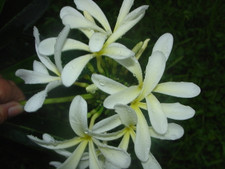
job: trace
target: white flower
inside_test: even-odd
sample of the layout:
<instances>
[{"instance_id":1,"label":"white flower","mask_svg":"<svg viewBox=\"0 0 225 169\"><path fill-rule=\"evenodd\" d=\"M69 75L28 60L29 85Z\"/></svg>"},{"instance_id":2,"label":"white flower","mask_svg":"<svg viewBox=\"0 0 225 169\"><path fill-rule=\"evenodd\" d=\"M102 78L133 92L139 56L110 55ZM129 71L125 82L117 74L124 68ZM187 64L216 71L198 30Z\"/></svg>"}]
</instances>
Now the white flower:
<instances>
[{"instance_id":1,"label":"white flower","mask_svg":"<svg viewBox=\"0 0 225 169\"><path fill-rule=\"evenodd\" d=\"M77 168L82 157L84 158L83 154L88 144L89 161L89 165L90 169L101 169L102 167L99 162L98 157L99 153L103 155L106 159L106 160L119 168L128 168L130 164L130 160L131 160L129 155L126 151L119 148L113 147L102 143L92 135L88 134L88 132L93 130L89 127L88 129L87 114L87 104L85 100L80 96L76 96L73 100L70 107L69 114L69 120L71 127L77 136L69 140L61 141L57 141L53 139L50 135L46 134L43 135L43 140L42 140L30 135L28 136L31 140L35 142L41 146L50 149L57 150L61 154L68 157L65 162L61 164L54 162L50 164L57 166L57 169L72 169ZM73 153L67 153L69 152L60 150L71 147L73 146L77 146ZM100 127L105 128L112 129L112 126L107 126L109 125L105 123ZM95 149L94 143L96 145L98 149ZM119 125L114 121L114 125Z\"/></svg>"},{"instance_id":2,"label":"white flower","mask_svg":"<svg viewBox=\"0 0 225 169\"><path fill-rule=\"evenodd\" d=\"M34 28L34 32L33 32L35 39L35 46L38 58L39 58L41 62L35 60L33 63L33 71L30 70L20 69L16 71L16 75L23 79L24 80L26 84L42 84L47 83L47 84L46 88L42 91L39 92L33 96L26 102L25 109L28 112L33 112L39 109L43 104L48 92L53 89L62 84L61 79L62 64L61 63L61 49L64 43L70 28L66 26L59 35L57 39L56 38L56 43L54 49L54 56L55 64L47 57L44 55L39 53L38 48L40 44L39 34L38 30L35 26ZM55 75L50 75L49 72L50 71Z\"/></svg>"},{"instance_id":3,"label":"white flower","mask_svg":"<svg viewBox=\"0 0 225 169\"><path fill-rule=\"evenodd\" d=\"M85 66L92 58L96 57L97 59L103 55L107 56L117 61L119 61L134 56L134 52L130 50L125 46L119 43L114 42L123 35L130 29L143 17L148 6L142 6L129 13L130 9L133 4L133 0L124 0L119 15L117 19L116 25L113 31L112 31L107 19L102 11L94 1L90 0L75 0L75 5L76 3L78 9L84 11L84 17L80 12L75 9L71 7L65 7L61 10L60 15L64 24L68 25L72 28L76 28L79 29L85 33L89 39L89 44L87 45L79 41L72 39L67 39L61 51L70 50L82 50L86 51L90 53L82 56L77 57L71 61L67 64L65 66L62 72L62 81L65 86L71 86L75 82ZM49 38L43 41L42 41L39 47L39 52L46 55L52 55L54 51L54 47L56 38ZM103 28L100 27L95 23L94 18L101 24Z\"/></svg>"},{"instance_id":4,"label":"white flower","mask_svg":"<svg viewBox=\"0 0 225 169\"><path fill-rule=\"evenodd\" d=\"M200 92L200 88L196 84L189 82L167 82L158 84L163 74L165 67L166 61L168 58L171 51L173 42L173 38L171 34L167 33L159 38L155 45L153 49L152 54L149 58L145 73L145 78L143 81L141 68L138 62L135 58L130 59L130 63L126 62L122 63L135 75L138 80L139 84L133 86L127 87L113 80L101 75L96 74L92 75L92 80L95 85L101 90L111 95L104 100L104 107L112 109L117 103L123 104L127 104L131 103L131 107L138 107L147 108L149 116L150 121L154 129L160 134L165 134L168 128L167 118L177 119L176 116L181 119L186 119L190 118L194 115L195 111L191 107L182 105L177 103L165 104L162 106L158 100L154 95L153 92L155 92L183 98L191 98L197 96ZM146 104L141 102L145 98Z\"/></svg>"}]
</instances>

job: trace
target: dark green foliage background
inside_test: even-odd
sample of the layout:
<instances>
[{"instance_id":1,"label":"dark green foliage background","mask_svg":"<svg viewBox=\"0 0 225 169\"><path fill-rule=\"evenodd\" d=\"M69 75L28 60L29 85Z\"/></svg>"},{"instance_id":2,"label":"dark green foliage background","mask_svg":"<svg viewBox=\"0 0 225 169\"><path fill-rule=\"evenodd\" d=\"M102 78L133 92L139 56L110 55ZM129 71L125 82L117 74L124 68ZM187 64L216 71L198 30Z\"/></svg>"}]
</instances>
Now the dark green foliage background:
<instances>
[{"instance_id":1,"label":"dark green foliage background","mask_svg":"<svg viewBox=\"0 0 225 169\"><path fill-rule=\"evenodd\" d=\"M134 6L137 7L144 4L148 4L149 8L144 18L130 31L126 34L126 38L131 39L130 43L134 44L147 38L151 39L149 46L141 58L141 64L145 67L148 58L151 52L152 47L159 36L167 31L174 35L174 45L172 53L167 63L167 67L161 82L166 81L191 81L199 85L202 91L198 97L191 99L183 99L159 96L160 102L180 102L192 106L196 111L195 117L189 120L176 122L183 126L185 130L185 134L180 140L174 141L162 141L152 139L152 146L151 150L161 165L165 169L222 169L225 165L225 104L224 100L225 92L225 76L224 72L225 58L225 36L224 32L225 28L225 3L221 0L192 0L188 1L176 0L167 1L159 0L136 0ZM33 59L37 59L35 53L33 36L32 35L33 26L37 26L41 34L41 38L56 36L63 27L59 17L59 12L62 7L68 5L75 7L72 0L66 0L62 1L58 0L22 0L18 1L8 0L0 0L0 35L1 39L0 44L0 72L5 78L13 80L20 86L28 98L35 92L41 89L42 86L36 85L24 85L22 80L14 76L14 72L19 68L31 68ZM68 123L68 113L69 103L45 106L36 113L30 114L24 114L9 120L0 126L0 168L11 169L30 169L53 168L48 165L48 161L58 160L63 161L63 158L50 151L38 147L26 138L26 134L32 134L38 136L45 132L49 133L58 138L71 138L73 133ZM96 0L109 19L111 25L114 25L122 0ZM130 168L137 168L135 161ZM65 89L57 89L63 93ZM53 91L50 95L55 96Z\"/></svg>"}]
</instances>

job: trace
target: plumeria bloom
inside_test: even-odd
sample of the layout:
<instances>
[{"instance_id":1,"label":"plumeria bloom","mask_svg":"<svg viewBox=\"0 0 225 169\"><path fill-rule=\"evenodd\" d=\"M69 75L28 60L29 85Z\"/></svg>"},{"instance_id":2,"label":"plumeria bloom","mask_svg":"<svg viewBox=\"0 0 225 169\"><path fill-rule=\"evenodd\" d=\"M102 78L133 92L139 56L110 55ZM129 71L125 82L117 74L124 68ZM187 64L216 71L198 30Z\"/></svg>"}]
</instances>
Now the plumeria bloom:
<instances>
[{"instance_id":1,"label":"plumeria bloom","mask_svg":"<svg viewBox=\"0 0 225 169\"><path fill-rule=\"evenodd\" d=\"M35 26L34 29L33 34L35 38L35 46L37 54L38 57L40 61L36 61L36 59L33 63L33 70L18 69L15 74L24 80L26 84L47 84L46 88L42 91L41 91L34 95L26 102L25 109L28 112L33 112L39 109L43 104L48 92L58 86L62 85L61 76L62 67L61 58L61 50L63 43L64 45L65 38L64 38L69 31L69 27L65 27L56 39L56 41L54 49L54 58L55 64L46 56L42 54L39 53L38 48L40 44L39 34L38 30ZM54 75L49 74L49 71L53 73Z\"/></svg>"},{"instance_id":2,"label":"plumeria bloom","mask_svg":"<svg viewBox=\"0 0 225 169\"><path fill-rule=\"evenodd\" d=\"M122 137L122 139L119 145L119 147L127 151L129 145L130 137L131 137L134 143L135 148L135 152L137 156L141 161L142 165L144 169L159 169L161 168L159 164L150 151L149 147L148 146L150 142L145 136L147 135L150 139L150 136L154 138L165 140L175 140L180 138L183 136L184 132L183 128L179 125L174 123L169 123L167 132L163 135L156 133L151 126L147 128L149 129L143 132L137 122L138 121L136 113L132 108L126 105L118 104L114 107L118 115L119 116L114 116L120 119L122 124L124 125L124 128L119 131L111 133L103 134L98 134L101 130L103 129L99 127L94 129L93 127L93 130L96 134L94 134L97 139L108 141L110 137L106 137L106 135L108 135L115 138L119 138ZM115 122L114 126L118 125L117 124L117 120L115 120ZM98 125L97 123L96 126Z\"/></svg>"},{"instance_id":3,"label":"plumeria bloom","mask_svg":"<svg viewBox=\"0 0 225 169\"><path fill-rule=\"evenodd\" d=\"M104 107L113 109L115 105L119 103L124 104L129 104L130 102L132 108L138 109L140 107L147 108L151 124L156 131L160 134L165 134L168 128L167 117L173 119L180 119L182 120L190 118L194 115L195 111L191 107L183 105L179 103L161 104L158 100L154 95L153 92L160 93L172 96L184 98L191 98L197 96L200 92L200 88L196 84L189 82L169 82L159 83L164 71L166 62L172 49L173 39L172 34L166 33L159 38L153 48L152 54L149 58L147 66L144 80L142 80L142 72L138 61L133 59L127 68L133 73L138 80L139 84L128 87L121 84L113 80L101 75L96 74L92 75L92 80L95 85L101 90L111 95L104 100ZM140 102L145 99L146 103ZM128 63L124 63L125 66Z\"/></svg>"},{"instance_id":4,"label":"plumeria bloom","mask_svg":"<svg viewBox=\"0 0 225 169\"><path fill-rule=\"evenodd\" d=\"M99 151L106 159L106 160L119 168L128 168L131 161L130 156L125 150L107 145L102 143L92 135L88 134L88 131L91 131L93 126L88 127L87 114L87 104L85 100L80 96L76 96L73 100L70 107L69 114L69 119L70 125L73 130L77 136L69 140L61 141L56 141L50 136L46 134L43 135L43 140L42 140L30 135L28 137L33 141L40 145L46 148L56 150L60 153L65 155L67 151L60 151L63 149L68 148L73 146L77 146L72 154L68 153L66 154L69 156L65 162L61 164L59 163L51 163L52 165L57 166L57 169L74 169L78 166L81 159L85 156L84 152L88 145L89 165L90 169L102 169L101 165L98 159ZM104 123L105 127L101 126L103 128L111 128L111 126L108 127L106 123ZM94 147L97 146L97 149Z\"/></svg>"},{"instance_id":5,"label":"plumeria bloom","mask_svg":"<svg viewBox=\"0 0 225 169\"><path fill-rule=\"evenodd\" d=\"M125 46L119 43L114 42L123 35L137 23L144 16L145 12L148 7L147 5L142 6L136 9L131 12L129 12L133 4L133 0L124 0L118 16L117 21L113 32L106 17L102 11L99 7L94 1L90 0L74 0L75 3L78 9L84 12L84 16L77 10L71 7L65 7L61 10L60 15L64 25L69 25L71 29L75 28L80 30L85 33L89 39L89 43L88 45L76 40L68 38L64 45L62 49L63 51L68 50L80 50L87 51L89 54L77 57L65 65L65 66L62 72L62 81L65 86L71 86L75 82L85 66L92 58L97 57L97 64L101 66L101 56L104 55L118 61L134 56L134 52L129 49ZM52 55L54 52L54 47L56 38L49 38L43 41L42 41L39 47L39 53L46 55ZM102 28L95 23L94 18L101 24ZM105 71L98 66L100 72Z\"/></svg>"}]
</instances>

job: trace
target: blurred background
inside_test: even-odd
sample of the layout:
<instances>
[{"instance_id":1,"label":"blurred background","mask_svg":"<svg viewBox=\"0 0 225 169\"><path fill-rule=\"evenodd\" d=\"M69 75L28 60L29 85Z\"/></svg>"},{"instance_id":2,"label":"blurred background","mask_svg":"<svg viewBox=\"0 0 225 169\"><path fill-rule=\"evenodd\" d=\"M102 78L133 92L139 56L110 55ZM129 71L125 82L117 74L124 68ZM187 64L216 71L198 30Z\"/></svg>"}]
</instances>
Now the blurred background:
<instances>
[{"instance_id":1,"label":"blurred background","mask_svg":"<svg viewBox=\"0 0 225 169\"><path fill-rule=\"evenodd\" d=\"M161 81L190 81L195 83L201 87L201 94L195 98L190 99L170 98L159 96L160 102L179 102L193 107L196 111L194 118L184 121L175 121L183 126L185 133L181 139L174 141L162 141L152 139L152 144L151 151L164 169L222 169L225 165L225 86L225 67L225 31L225 3L221 0L191 0L187 1L177 0L171 0L167 1L159 0L136 0L132 9L141 5L148 4L149 8L144 18L131 30L126 35L126 40L129 39L131 44L150 38L149 46L142 56L140 62L145 65L155 42L159 36L166 32L172 33L174 37L174 46L171 54L163 77ZM15 81L18 86L22 89L28 98L44 87L40 85L24 85L23 81L15 76L15 71L20 68L32 69L33 60L37 58L34 46L33 30L33 26L37 26L43 39L54 36L57 36L63 27L59 15L60 9L65 6L71 6L75 7L73 0L22 0L18 1L8 0L0 0L0 73L4 78ZM25 113L9 120L0 126L0 162L1 168L10 169L49 169L54 168L48 165L49 161L62 161L65 159L51 151L39 147L27 139L26 135L31 134L39 137L44 133L48 133L59 139L64 138L68 139L74 136L73 132L68 123L68 113L69 103L67 104L61 104L44 106L36 113L29 114ZM122 0L95 0L105 13L112 27L114 26L120 7ZM137 168L138 161L134 161L130 168Z\"/></svg>"}]
</instances>

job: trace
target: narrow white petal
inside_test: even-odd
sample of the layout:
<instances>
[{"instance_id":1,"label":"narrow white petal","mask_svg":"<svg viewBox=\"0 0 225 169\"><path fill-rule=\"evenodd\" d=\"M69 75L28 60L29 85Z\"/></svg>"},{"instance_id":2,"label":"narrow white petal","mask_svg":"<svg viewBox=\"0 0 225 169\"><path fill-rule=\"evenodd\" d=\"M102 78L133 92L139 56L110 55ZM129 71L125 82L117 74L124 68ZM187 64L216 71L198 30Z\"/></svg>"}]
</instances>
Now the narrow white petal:
<instances>
[{"instance_id":1,"label":"narrow white petal","mask_svg":"<svg viewBox=\"0 0 225 169\"><path fill-rule=\"evenodd\" d=\"M149 155L149 159L145 162L141 162L143 169L162 169L160 165L151 152Z\"/></svg>"},{"instance_id":2,"label":"narrow white petal","mask_svg":"<svg viewBox=\"0 0 225 169\"><path fill-rule=\"evenodd\" d=\"M46 39L42 41L41 42L38 49L41 54L46 55L53 55L55 51L56 38L50 38ZM80 50L89 51L89 46L79 41L73 39L69 39L69 37L65 42L63 47L62 50L62 51L75 50Z\"/></svg>"},{"instance_id":3,"label":"narrow white petal","mask_svg":"<svg viewBox=\"0 0 225 169\"><path fill-rule=\"evenodd\" d=\"M143 80L143 77L141 67L137 59L135 58L137 57L128 57L130 58L120 60L116 60L118 63L122 65L132 73L137 79L140 84Z\"/></svg>"},{"instance_id":4,"label":"narrow white petal","mask_svg":"<svg viewBox=\"0 0 225 169\"><path fill-rule=\"evenodd\" d=\"M49 75L47 68L44 66L45 65L40 62L35 60L34 60L33 64L33 68L34 72L38 72L44 74Z\"/></svg>"},{"instance_id":5,"label":"narrow white petal","mask_svg":"<svg viewBox=\"0 0 225 169\"><path fill-rule=\"evenodd\" d=\"M122 122L122 124L123 124L128 127L130 127L132 125L136 125L137 123L137 116L134 110L129 106L121 104L118 104L114 106L115 112L117 112Z\"/></svg>"},{"instance_id":6,"label":"narrow white petal","mask_svg":"<svg viewBox=\"0 0 225 169\"><path fill-rule=\"evenodd\" d=\"M151 94L146 97L146 99L147 107L150 120L151 123L154 129L160 134L165 134L167 130L168 126L168 124L166 116L162 109L160 102L157 99L153 94Z\"/></svg>"},{"instance_id":7,"label":"narrow white petal","mask_svg":"<svg viewBox=\"0 0 225 169\"><path fill-rule=\"evenodd\" d=\"M40 108L41 108L44 102L48 92L58 86L61 85L61 81L52 81L54 82L50 82L46 87L45 90L39 92L32 96L26 103L24 107L25 111L30 112L34 112L38 110Z\"/></svg>"},{"instance_id":8,"label":"narrow white petal","mask_svg":"<svg viewBox=\"0 0 225 169\"><path fill-rule=\"evenodd\" d=\"M27 70L23 69L20 69L16 71L16 76L20 77L21 78L25 81L25 84L42 84L58 80L60 80L60 77L55 76L51 76L43 73Z\"/></svg>"},{"instance_id":9,"label":"narrow white petal","mask_svg":"<svg viewBox=\"0 0 225 169\"><path fill-rule=\"evenodd\" d=\"M119 168L128 168L130 166L131 160L130 156L125 150L111 146L106 145L96 141L95 142L97 145L99 149L106 159L108 161Z\"/></svg>"},{"instance_id":10,"label":"narrow white petal","mask_svg":"<svg viewBox=\"0 0 225 169\"><path fill-rule=\"evenodd\" d=\"M121 123L119 116L117 114L112 116L111 116L100 121L94 124L93 128L92 129L93 132L98 133L103 133L111 130L119 126Z\"/></svg>"},{"instance_id":11,"label":"narrow white petal","mask_svg":"<svg viewBox=\"0 0 225 169\"><path fill-rule=\"evenodd\" d=\"M99 52L102 48L107 37L106 34L101 33L97 32L98 33L94 33L90 38L89 43L90 51L93 52Z\"/></svg>"},{"instance_id":12,"label":"narrow white petal","mask_svg":"<svg viewBox=\"0 0 225 169\"><path fill-rule=\"evenodd\" d=\"M56 169L73 169L77 168L78 165L80 161L82 155L85 149L88 142L86 141L82 142L79 145L69 158L59 167Z\"/></svg>"},{"instance_id":13,"label":"narrow white petal","mask_svg":"<svg viewBox=\"0 0 225 169\"><path fill-rule=\"evenodd\" d=\"M89 135L96 139L103 141L108 141L117 140L117 139L122 137L124 134L125 133L124 130L120 130L115 132L109 133L103 133L105 134L93 132L92 131L88 131L88 135Z\"/></svg>"},{"instance_id":14,"label":"narrow white petal","mask_svg":"<svg viewBox=\"0 0 225 169\"><path fill-rule=\"evenodd\" d=\"M165 57L163 53L156 51L158 52L154 52L150 57L146 68L146 72L144 81L143 86L143 90L142 92L144 96L147 96L156 86L160 80L162 76L165 69L165 65L166 61Z\"/></svg>"},{"instance_id":15,"label":"narrow white petal","mask_svg":"<svg viewBox=\"0 0 225 169\"><path fill-rule=\"evenodd\" d=\"M116 104L125 104L125 105L131 102L139 95L140 91L139 87L137 86L133 86L129 87L123 90L109 96L105 99L103 104L104 106L105 107L109 109L113 109Z\"/></svg>"},{"instance_id":16,"label":"narrow white petal","mask_svg":"<svg viewBox=\"0 0 225 169\"><path fill-rule=\"evenodd\" d=\"M95 151L94 145L92 141L89 141L89 168L92 169L101 169L101 167L99 163L98 158Z\"/></svg>"},{"instance_id":17,"label":"narrow white petal","mask_svg":"<svg viewBox=\"0 0 225 169\"><path fill-rule=\"evenodd\" d=\"M118 92L126 88L128 88L122 84L115 81L109 78L102 75L94 74L92 74L92 78L91 76L92 81L98 88L104 92L109 94L113 94Z\"/></svg>"},{"instance_id":18,"label":"narrow white petal","mask_svg":"<svg viewBox=\"0 0 225 169\"><path fill-rule=\"evenodd\" d=\"M168 33L166 33L161 36L160 37L155 44L153 48L152 53L158 51L162 52L166 58L166 60L167 60L171 52L173 44L173 38L172 34Z\"/></svg>"},{"instance_id":19,"label":"narrow white petal","mask_svg":"<svg viewBox=\"0 0 225 169\"><path fill-rule=\"evenodd\" d=\"M81 137L85 135L84 131L85 132L88 128L87 119L87 104L85 100L80 96L76 96L73 100L70 106L69 113L69 118L70 124L72 128L77 135L81 136Z\"/></svg>"},{"instance_id":20,"label":"narrow white petal","mask_svg":"<svg viewBox=\"0 0 225 169\"><path fill-rule=\"evenodd\" d=\"M27 137L34 142L39 145L48 149L56 150L59 149L61 150L62 149L71 147L76 145L81 141L80 138L76 137L72 139L68 140L62 141L53 140L49 142L49 141L42 140L34 136L30 135L27 136Z\"/></svg>"},{"instance_id":21,"label":"narrow white petal","mask_svg":"<svg viewBox=\"0 0 225 169\"><path fill-rule=\"evenodd\" d=\"M53 167L57 168L62 165L62 163L57 161L52 161L48 163L50 164L49 165L53 166Z\"/></svg>"},{"instance_id":22,"label":"narrow white petal","mask_svg":"<svg viewBox=\"0 0 225 169\"><path fill-rule=\"evenodd\" d=\"M155 132L155 130L151 127L150 126L149 130L151 137L152 137L163 140L176 140L182 137L184 133L184 128L183 130L182 126L179 125L174 123L169 123L168 125L168 129L166 133L162 135L159 134Z\"/></svg>"},{"instance_id":23,"label":"narrow white petal","mask_svg":"<svg viewBox=\"0 0 225 169\"><path fill-rule=\"evenodd\" d=\"M54 57L55 63L57 67L60 72L62 71L62 68L61 53L66 40L69 33L70 29L68 25L66 25L60 33L57 38L56 41L54 48L55 49L54 53Z\"/></svg>"},{"instance_id":24,"label":"narrow white petal","mask_svg":"<svg viewBox=\"0 0 225 169\"><path fill-rule=\"evenodd\" d=\"M61 74L63 84L68 87L72 85L77 79L86 65L93 57L92 55L88 54L89 55L84 55L76 58L71 61L65 65L65 66L62 72L62 76Z\"/></svg>"},{"instance_id":25,"label":"narrow white petal","mask_svg":"<svg viewBox=\"0 0 225 169\"><path fill-rule=\"evenodd\" d=\"M121 23L127 15L129 12L132 6L133 6L134 0L124 0L120 9L119 14L117 18L116 24L114 30L115 31L121 24Z\"/></svg>"},{"instance_id":26,"label":"narrow white petal","mask_svg":"<svg viewBox=\"0 0 225 169\"><path fill-rule=\"evenodd\" d=\"M144 116L139 108L135 109L135 110L137 114L137 119L138 119L136 131L135 143L135 152L138 158L142 161L147 161L149 157L149 154L151 145L151 141L149 132L149 128L146 120Z\"/></svg>"},{"instance_id":27,"label":"narrow white petal","mask_svg":"<svg viewBox=\"0 0 225 169\"><path fill-rule=\"evenodd\" d=\"M189 106L186 106L179 103L161 103L162 108L167 117L168 118L176 120L185 120L193 117L195 113L195 110Z\"/></svg>"},{"instance_id":28,"label":"narrow white petal","mask_svg":"<svg viewBox=\"0 0 225 169\"><path fill-rule=\"evenodd\" d=\"M73 15L79 17L84 17L81 13L72 7L68 6L66 6L62 8L60 12L60 17L61 19L65 16L68 15Z\"/></svg>"},{"instance_id":29,"label":"narrow white petal","mask_svg":"<svg viewBox=\"0 0 225 169\"><path fill-rule=\"evenodd\" d=\"M154 90L154 92L160 93L172 96L183 98L190 98L195 97L199 95L201 91L200 87L195 84L191 82L164 82L166 83L162 83L158 84Z\"/></svg>"},{"instance_id":30,"label":"narrow white petal","mask_svg":"<svg viewBox=\"0 0 225 169\"><path fill-rule=\"evenodd\" d=\"M131 50L129 49L125 46L119 43L112 43L103 50L103 54L101 55L105 55L113 59L119 60L124 59L131 57L132 57L136 54Z\"/></svg>"},{"instance_id":31,"label":"narrow white petal","mask_svg":"<svg viewBox=\"0 0 225 169\"><path fill-rule=\"evenodd\" d=\"M100 24L104 27L106 31L110 33L112 32L109 24L107 19L105 15L99 7L94 1L90 0L74 0L74 1L76 5L79 10L86 11L92 15L95 19L99 21Z\"/></svg>"},{"instance_id":32,"label":"narrow white petal","mask_svg":"<svg viewBox=\"0 0 225 169\"><path fill-rule=\"evenodd\" d=\"M60 149L58 150L54 150L55 152L67 158L71 156L73 154L71 152L67 151L64 149Z\"/></svg>"}]
</instances>

